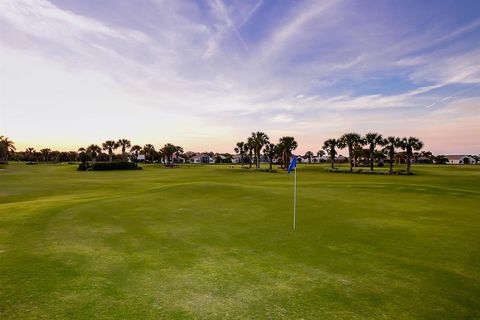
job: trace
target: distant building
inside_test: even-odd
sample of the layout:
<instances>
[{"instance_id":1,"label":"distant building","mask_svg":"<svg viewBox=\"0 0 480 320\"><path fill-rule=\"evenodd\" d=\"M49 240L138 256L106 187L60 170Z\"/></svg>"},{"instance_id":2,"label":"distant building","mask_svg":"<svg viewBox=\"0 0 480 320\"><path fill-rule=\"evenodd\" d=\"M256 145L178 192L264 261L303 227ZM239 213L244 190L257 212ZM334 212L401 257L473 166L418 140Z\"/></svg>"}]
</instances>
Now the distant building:
<instances>
[{"instance_id":1,"label":"distant building","mask_svg":"<svg viewBox=\"0 0 480 320\"><path fill-rule=\"evenodd\" d=\"M185 158L178 156L178 158L176 154L175 153L172 157L174 163L179 163L181 164L186 162Z\"/></svg>"},{"instance_id":2,"label":"distant building","mask_svg":"<svg viewBox=\"0 0 480 320\"><path fill-rule=\"evenodd\" d=\"M198 154L190 159L190 163L199 164L210 164L215 163L215 159L210 156L207 154Z\"/></svg>"},{"instance_id":3,"label":"distant building","mask_svg":"<svg viewBox=\"0 0 480 320\"><path fill-rule=\"evenodd\" d=\"M239 155L234 155L231 159L232 163L241 163L241 156Z\"/></svg>"},{"instance_id":4,"label":"distant building","mask_svg":"<svg viewBox=\"0 0 480 320\"><path fill-rule=\"evenodd\" d=\"M144 161L146 160L145 155L146 154L139 154L137 157L137 161Z\"/></svg>"},{"instance_id":5,"label":"distant building","mask_svg":"<svg viewBox=\"0 0 480 320\"><path fill-rule=\"evenodd\" d=\"M325 156L319 157L321 156L314 156L316 157L312 157L312 163L322 163L330 161L329 157Z\"/></svg>"},{"instance_id":6,"label":"distant building","mask_svg":"<svg viewBox=\"0 0 480 320\"><path fill-rule=\"evenodd\" d=\"M445 157L449 160L448 164L476 164L476 160L472 157L467 155L446 155Z\"/></svg>"}]
</instances>

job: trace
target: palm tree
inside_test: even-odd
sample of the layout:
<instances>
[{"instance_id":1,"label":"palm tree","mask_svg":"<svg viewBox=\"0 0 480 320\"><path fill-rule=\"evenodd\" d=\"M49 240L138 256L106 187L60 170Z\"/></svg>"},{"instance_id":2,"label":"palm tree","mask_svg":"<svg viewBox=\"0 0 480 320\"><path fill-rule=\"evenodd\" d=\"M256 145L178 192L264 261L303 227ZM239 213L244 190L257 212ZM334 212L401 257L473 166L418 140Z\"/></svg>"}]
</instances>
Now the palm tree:
<instances>
[{"instance_id":1,"label":"palm tree","mask_svg":"<svg viewBox=\"0 0 480 320\"><path fill-rule=\"evenodd\" d=\"M257 131L255 134L253 131L251 137L253 145L253 150L255 154L256 162L256 170L258 171L260 167L260 156L261 150L268 142L269 144L269 137L265 133Z\"/></svg>"},{"instance_id":2,"label":"palm tree","mask_svg":"<svg viewBox=\"0 0 480 320\"><path fill-rule=\"evenodd\" d=\"M325 151L323 150L319 150L319 152L318 150L316 154L317 156L317 157L321 158L325 155ZM321 162L321 159L319 159L319 162Z\"/></svg>"},{"instance_id":3,"label":"palm tree","mask_svg":"<svg viewBox=\"0 0 480 320\"><path fill-rule=\"evenodd\" d=\"M271 172L272 168L273 159L277 153L278 150L277 145L276 145L272 143L267 143L265 146L264 150L264 154L269 160L269 169Z\"/></svg>"},{"instance_id":4,"label":"palm tree","mask_svg":"<svg viewBox=\"0 0 480 320\"><path fill-rule=\"evenodd\" d=\"M133 153L135 156L135 163L139 162L138 161L138 155L139 153L142 149L142 147L138 145L133 145L130 149L130 153Z\"/></svg>"},{"instance_id":5,"label":"palm tree","mask_svg":"<svg viewBox=\"0 0 480 320\"><path fill-rule=\"evenodd\" d=\"M97 162L96 161L96 159L97 155L101 153L101 149L98 145L94 144L90 144L92 145L88 146L86 150L88 154L90 154L93 163Z\"/></svg>"},{"instance_id":6,"label":"palm tree","mask_svg":"<svg viewBox=\"0 0 480 320\"><path fill-rule=\"evenodd\" d=\"M161 150L161 151L166 158L168 165L172 164L171 163L172 157L173 155L176 151L176 146L170 143L168 143L164 145L164 146Z\"/></svg>"},{"instance_id":7,"label":"palm tree","mask_svg":"<svg viewBox=\"0 0 480 320\"><path fill-rule=\"evenodd\" d=\"M354 147L356 144L360 144L362 140L360 135L356 133L346 133L340 137L339 142L339 146L343 148L348 147L349 156L350 168L350 172L354 171L353 170L353 167L356 166L356 163L354 155Z\"/></svg>"},{"instance_id":8,"label":"palm tree","mask_svg":"<svg viewBox=\"0 0 480 320\"><path fill-rule=\"evenodd\" d=\"M88 160L87 150L84 148L82 147L78 149L78 154L79 158L82 163L86 163Z\"/></svg>"},{"instance_id":9,"label":"palm tree","mask_svg":"<svg viewBox=\"0 0 480 320\"><path fill-rule=\"evenodd\" d=\"M147 144L143 147L143 152L145 153L145 157L147 158L150 157L152 163L153 163L155 154L155 147L151 144Z\"/></svg>"},{"instance_id":10,"label":"palm tree","mask_svg":"<svg viewBox=\"0 0 480 320\"><path fill-rule=\"evenodd\" d=\"M383 138L381 134L375 133L367 133L365 136L365 142L369 147L369 152L370 158L369 156L370 162L370 167L371 171L373 171L374 163L374 155L376 146L379 145L381 146L383 143Z\"/></svg>"},{"instance_id":11,"label":"palm tree","mask_svg":"<svg viewBox=\"0 0 480 320\"><path fill-rule=\"evenodd\" d=\"M113 150L117 149L119 145L118 144L118 143L112 140L108 140L103 143L102 142L102 146L103 150L107 150L108 152L109 162L112 162L113 152Z\"/></svg>"},{"instance_id":12,"label":"palm tree","mask_svg":"<svg viewBox=\"0 0 480 320\"><path fill-rule=\"evenodd\" d=\"M28 159L29 161L33 161L32 157L34 156L35 152L36 152L34 148L30 147L26 149L26 154L28 155Z\"/></svg>"},{"instance_id":13,"label":"palm tree","mask_svg":"<svg viewBox=\"0 0 480 320\"><path fill-rule=\"evenodd\" d=\"M15 145L14 147L14 142L7 137L3 136L0 136L0 143L3 147L5 152L5 157L4 161L7 162L8 162L10 153L13 154L16 150Z\"/></svg>"},{"instance_id":14,"label":"palm tree","mask_svg":"<svg viewBox=\"0 0 480 320\"><path fill-rule=\"evenodd\" d=\"M116 145L121 147L122 157L122 161L126 161L125 154L126 156L126 149L131 147L131 143L130 140L126 139L119 139Z\"/></svg>"},{"instance_id":15,"label":"palm tree","mask_svg":"<svg viewBox=\"0 0 480 320\"><path fill-rule=\"evenodd\" d=\"M400 138L392 136L390 136L385 139L384 138L383 144L386 148L384 149L387 153L389 157L389 162L390 166L389 173L392 174L393 172L393 168L395 153L395 149L399 147L400 147Z\"/></svg>"},{"instance_id":16,"label":"palm tree","mask_svg":"<svg viewBox=\"0 0 480 320\"><path fill-rule=\"evenodd\" d=\"M314 155L315 154L311 151L307 151L304 156L306 158L307 158L309 163L311 163L311 160Z\"/></svg>"},{"instance_id":17,"label":"palm tree","mask_svg":"<svg viewBox=\"0 0 480 320\"><path fill-rule=\"evenodd\" d=\"M245 144L244 142L243 142L237 142L236 147L235 146L234 151L238 154L240 154L240 159L241 164L242 168L244 164Z\"/></svg>"},{"instance_id":18,"label":"palm tree","mask_svg":"<svg viewBox=\"0 0 480 320\"><path fill-rule=\"evenodd\" d=\"M43 156L44 162L48 162L49 158L49 155L51 151L51 149L47 148L43 148L45 149L41 149L40 152L41 152Z\"/></svg>"},{"instance_id":19,"label":"palm tree","mask_svg":"<svg viewBox=\"0 0 480 320\"><path fill-rule=\"evenodd\" d=\"M279 142L276 146L276 155L279 160L280 158L280 167L282 170L285 166L284 159L285 149L285 145Z\"/></svg>"},{"instance_id":20,"label":"palm tree","mask_svg":"<svg viewBox=\"0 0 480 320\"><path fill-rule=\"evenodd\" d=\"M179 157L182 152L183 155L184 149L180 146L175 146L176 164L177 163L179 163Z\"/></svg>"},{"instance_id":21,"label":"palm tree","mask_svg":"<svg viewBox=\"0 0 480 320\"><path fill-rule=\"evenodd\" d=\"M411 161L413 154L413 150L418 151L422 149L423 147L423 142L418 138L414 137L410 137L408 138L404 137L401 141L400 143L400 147L404 150L406 151L406 164L407 172L410 173Z\"/></svg>"},{"instance_id":22,"label":"palm tree","mask_svg":"<svg viewBox=\"0 0 480 320\"><path fill-rule=\"evenodd\" d=\"M286 164L288 163L292 155L292 153L298 146L298 144L292 136L285 136L279 139L279 144L281 147L282 152L283 150L283 163Z\"/></svg>"},{"instance_id":23,"label":"palm tree","mask_svg":"<svg viewBox=\"0 0 480 320\"><path fill-rule=\"evenodd\" d=\"M249 154L249 168L253 167L252 166L252 162L254 149L254 143L252 137L249 137L245 146L246 150Z\"/></svg>"},{"instance_id":24,"label":"palm tree","mask_svg":"<svg viewBox=\"0 0 480 320\"><path fill-rule=\"evenodd\" d=\"M331 167L333 170L334 166L334 162L336 153L337 153L335 149L338 145L338 140L333 138L324 141L323 150L325 150L328 155L329 155L331 163Z\"/></svg>"}]
</instances>

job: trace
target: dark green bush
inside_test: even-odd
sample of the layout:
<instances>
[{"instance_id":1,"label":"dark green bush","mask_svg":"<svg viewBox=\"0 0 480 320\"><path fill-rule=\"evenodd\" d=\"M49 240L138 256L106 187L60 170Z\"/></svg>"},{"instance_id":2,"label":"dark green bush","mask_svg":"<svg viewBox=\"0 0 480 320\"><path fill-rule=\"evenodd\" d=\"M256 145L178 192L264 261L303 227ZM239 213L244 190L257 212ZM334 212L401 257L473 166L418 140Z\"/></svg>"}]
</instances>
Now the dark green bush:
<instances>
[{"instance_id":1,"label":"dark green bush","mask_svg":"<svg viewBox=\"0 0 480 320\"><path fill-rule=\"evenodd\" d=\"M90 164L86 163L80 163L77 169L79 171L86 171L89 167L90 169Z\"/></svg>"},{"instance_id":2,"label":"dark green bush","mask_svg":"<svg viewBox=\"0 0 480 320\"><path fill-rule=\"evenodd\" d=\"M77 169L79 171L97 171L118 170L131 170L142 169L142 168L137 166L135 163L127 162L97 162L92 164L88 163L80 163Z\"/></svg>"}]
</instances>

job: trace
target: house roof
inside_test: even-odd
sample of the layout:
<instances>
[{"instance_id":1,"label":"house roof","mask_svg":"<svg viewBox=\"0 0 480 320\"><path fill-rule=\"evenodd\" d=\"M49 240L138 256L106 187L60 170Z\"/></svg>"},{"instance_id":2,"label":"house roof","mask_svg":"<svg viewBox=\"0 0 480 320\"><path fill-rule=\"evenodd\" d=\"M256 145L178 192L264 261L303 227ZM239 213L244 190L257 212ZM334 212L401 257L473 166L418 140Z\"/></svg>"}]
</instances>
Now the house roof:
<instances>
[{"instance_id":1,"label":"house roof","mask_svg":"<svg viewBox=\"0 0 480 320\"><path fill-rule=\"evenodd\" d=\"M192 158L192 159L199 158L206 156L210 158L211 158L210 155L209 155L205 153L201 153L203 154L198 154L193 157Z\"/></svg>"},{"instance_id":2,"label":"house roof","mask_svg":"<svg viewBox=\"0 0 480 320\"><path fill-rule=\"evenodd\" d=\"M449 160L460 160L466 157L471 158L472 158L471 156L467 155L445 155L445 157Z\"/></svg>"}]
</instances>

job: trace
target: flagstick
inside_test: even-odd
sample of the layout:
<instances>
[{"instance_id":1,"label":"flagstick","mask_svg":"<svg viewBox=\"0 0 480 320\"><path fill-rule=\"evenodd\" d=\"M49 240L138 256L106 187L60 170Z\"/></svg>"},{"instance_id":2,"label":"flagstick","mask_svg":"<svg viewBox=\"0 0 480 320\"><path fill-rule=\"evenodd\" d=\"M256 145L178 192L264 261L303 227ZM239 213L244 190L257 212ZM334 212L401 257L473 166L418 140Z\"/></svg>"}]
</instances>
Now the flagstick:
<instances>
[{"instance_id":1,"label":"flagstick","mask_svg":"<svg viewBox=\"0 0 480 320\"><path fill-rule=\"evenodd\" d=\"M295 165L294 172L294 208L293 225L293 229L296 230L296 167Z\"/></svg>"}]
</instances>

